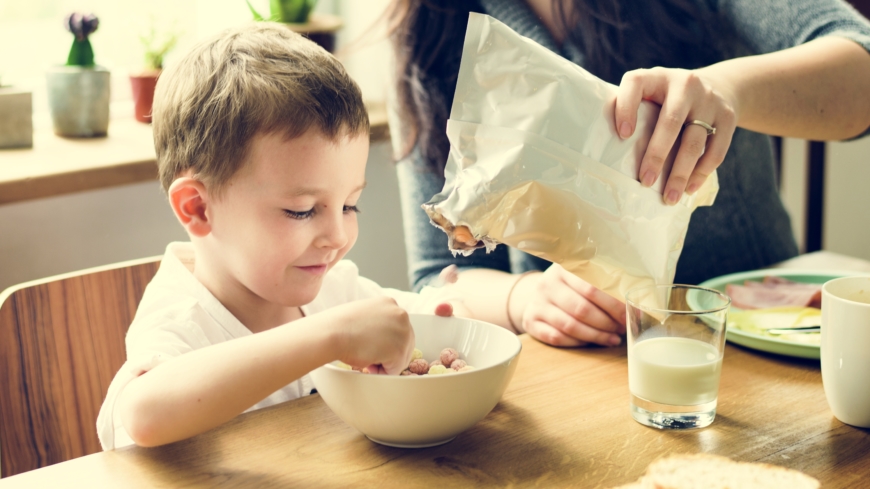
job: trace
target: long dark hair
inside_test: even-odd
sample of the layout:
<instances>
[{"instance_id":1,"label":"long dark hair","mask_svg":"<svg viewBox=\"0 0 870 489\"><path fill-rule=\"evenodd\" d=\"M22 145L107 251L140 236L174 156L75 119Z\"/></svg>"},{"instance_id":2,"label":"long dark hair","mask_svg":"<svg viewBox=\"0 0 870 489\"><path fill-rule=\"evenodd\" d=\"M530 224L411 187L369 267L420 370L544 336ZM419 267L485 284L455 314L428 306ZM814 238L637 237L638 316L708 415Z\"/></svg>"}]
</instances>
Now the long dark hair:
<instances>
[{"instance_id":1,"label":"long dark hair","mask_svg":"<svg viewBox=\"0 0 870 489\"><path fill-rule=\"evenodd\" d=\"M698 0L570 0L565 2L555 0L554 12L569 40L581 49L587 61L585 68L597 76L612 83L618 83L625 71L656 66L696 68L718 61L719 55L711 40L710 29L712 13L698 5ZM390 38L395 51L397 73L396 84L401 140L400 157L407 157L417 145L428 168L434 171L442 171L449 149L445 130L455 87L469 12L483 12L482 6L476 0L394 0L388 12Z\"/></svg>"}]
</instances>

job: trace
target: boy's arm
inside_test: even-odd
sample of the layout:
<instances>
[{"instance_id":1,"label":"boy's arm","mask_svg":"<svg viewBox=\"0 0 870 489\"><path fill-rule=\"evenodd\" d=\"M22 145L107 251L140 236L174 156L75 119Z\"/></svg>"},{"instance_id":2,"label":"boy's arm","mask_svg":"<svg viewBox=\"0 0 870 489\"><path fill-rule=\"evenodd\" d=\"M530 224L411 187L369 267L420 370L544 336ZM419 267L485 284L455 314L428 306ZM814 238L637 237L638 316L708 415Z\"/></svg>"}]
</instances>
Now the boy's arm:
<instances>
[{"instance_id":1,"label":"boy's arm","mask_svg":"<svg viewBox=\"0 0 870 489\"><path fill-rule=\"evenodd\" d=\"M184 439L211 429L231 419L279 389L325 363L338 359L354 365L382 364L389 373L398 373L409 361L413 347L413 334L406 314L390 298L379 298L346 304L261 333L196 350L165 362L129 382L119 396L117 406L124 428L139 446L156 446Z\"/></svg>"}]
</instances>

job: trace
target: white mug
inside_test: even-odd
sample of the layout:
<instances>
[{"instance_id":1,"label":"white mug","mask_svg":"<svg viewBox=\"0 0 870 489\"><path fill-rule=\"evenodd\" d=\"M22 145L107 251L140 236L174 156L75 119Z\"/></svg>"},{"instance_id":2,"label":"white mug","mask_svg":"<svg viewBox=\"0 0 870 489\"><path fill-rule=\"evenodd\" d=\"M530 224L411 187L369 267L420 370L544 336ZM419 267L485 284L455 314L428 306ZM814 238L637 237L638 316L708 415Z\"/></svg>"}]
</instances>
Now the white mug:
<instances>
[{"instance_id":1,"label":"white mug","mask_svg":"<svg viewBox=\"0 0 870 489\"><path fill-rule=\"evenodd\" d=\"M821 351L821 369L825 395L834 416L844 423L859 427L870 428L870 276L848 276L826 282L822 288Z\"/></svg>"}]
</instances>

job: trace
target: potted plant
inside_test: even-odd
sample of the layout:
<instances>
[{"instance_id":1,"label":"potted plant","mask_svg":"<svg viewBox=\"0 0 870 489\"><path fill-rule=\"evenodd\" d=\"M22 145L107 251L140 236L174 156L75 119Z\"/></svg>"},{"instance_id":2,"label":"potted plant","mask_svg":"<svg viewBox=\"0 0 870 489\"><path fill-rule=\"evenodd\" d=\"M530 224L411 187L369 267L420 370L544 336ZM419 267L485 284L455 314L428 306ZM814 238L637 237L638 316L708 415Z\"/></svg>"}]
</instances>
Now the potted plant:
<instances>
[{"instance_id":1,"label":"potted plant","mask_svg":"<svg viewBox=\"0 0 870 489\"><path fill-rule=\"evenodd\" d=\"M93 51L89 38L99 25L99 19L94 14L71 13L65 20L65 27L75 36L66 65L52 67L47 74L47 87L50 107L55 133L61 136L80 137L106 136L109 120L110 84L110 72L105 68L95 64Z\"/></svg>"},{"instance_id":2,"label":"potted plant","mask_svg":"<svg viewBox=\"0 0 870 489\"><path fill-rule=\"evenodd\" d=\"M151 123L151 114L154 92L158 78L162 71L164 58L169 51L174 48L179 37L174 31L167 34L161 35L153 25L148 33L140 36L145 51L144 68L141 72L131 75L130 78L135 109L134 113L137 121Z\"/></svg>"},{"instance_id":3,"label":"potted plant","mask_svg":"<svg viewBox=\"0 0 870 489\"><path fill-rule=\"evenodd\" d=\"M267 18L258 13L256 9L251 5L250 0L245 0L255 20L260 21L270 21L282 23L290 29L307 37L328 51L334 53L335 43L335 34L343 25L342 19L334 15L316 13L312 12L317 0L270 0L270 14Z\"/></svg>"}]
</instances>

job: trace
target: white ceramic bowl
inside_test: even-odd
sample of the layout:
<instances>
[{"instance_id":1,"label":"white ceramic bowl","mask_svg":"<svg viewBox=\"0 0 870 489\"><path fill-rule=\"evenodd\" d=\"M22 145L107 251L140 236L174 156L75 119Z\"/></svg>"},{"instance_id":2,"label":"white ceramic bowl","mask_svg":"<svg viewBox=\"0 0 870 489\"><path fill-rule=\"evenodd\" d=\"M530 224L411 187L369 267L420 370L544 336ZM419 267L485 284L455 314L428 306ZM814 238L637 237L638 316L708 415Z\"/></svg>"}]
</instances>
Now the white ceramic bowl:
<instances>
[{"instance_id":1,"label":"white ceramic bowl","mask_svg":"<svg viewBox=\"0 0 870 489\"><path fill-rule=\"evenodd\" d=\"M385 445L406 448L418 448L438 445L448 442L483 418L495 407L513 376L522 344L517 336L501 327L477 320L411 314L410 319L415 332L416 347L423 352L423 358L430 362L438 358L442 349L452 346L474 370L443 375L405 376L370 375L342 369L331 364L319 368L311 373L316 389L329 407L344 421L360 431L373 441Z\"/></svg>"}]
</instances>

